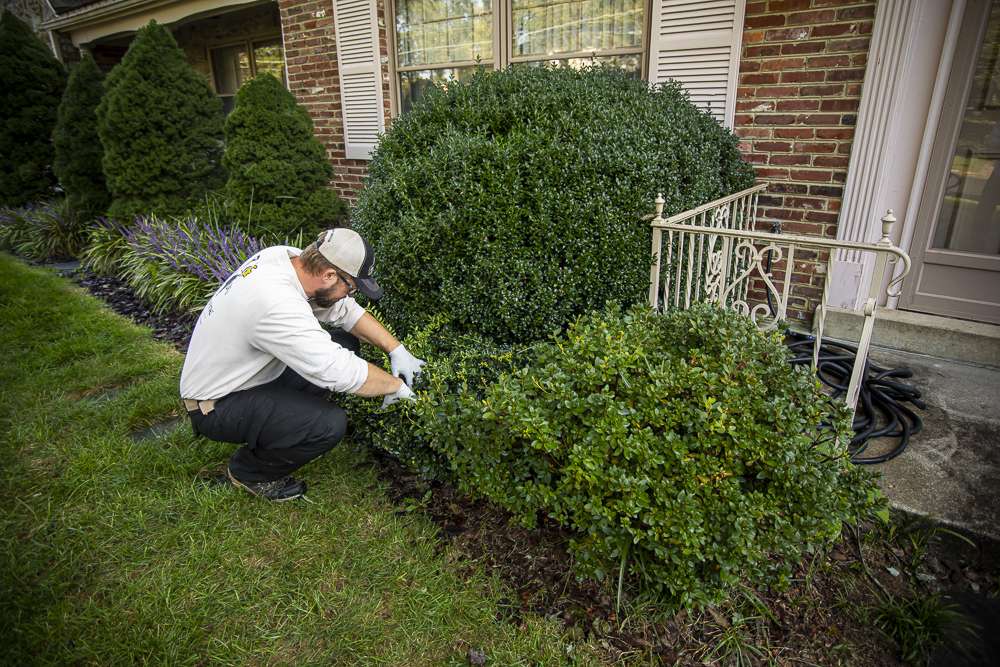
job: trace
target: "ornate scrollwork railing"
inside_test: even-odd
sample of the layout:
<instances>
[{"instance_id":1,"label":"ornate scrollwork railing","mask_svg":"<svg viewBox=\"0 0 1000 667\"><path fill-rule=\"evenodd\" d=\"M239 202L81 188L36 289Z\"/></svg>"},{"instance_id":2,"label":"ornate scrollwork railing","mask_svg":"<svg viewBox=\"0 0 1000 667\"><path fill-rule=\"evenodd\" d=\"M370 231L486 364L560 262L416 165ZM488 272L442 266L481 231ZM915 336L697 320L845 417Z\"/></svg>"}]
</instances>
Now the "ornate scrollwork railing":
<instances>
[{"instance_id":1,"label":"ornate scrollwork railing","mask_svg":"<svg viewBox=\"0 0 1000 667\"><path fill-rule=\"evenodd\" d=\"M815 372L822 340L835 250L846 250L873 257L873 270L861 310L865 319L845 400L852 410L856 407L862 375L867 360L880 292L884 290L889 296L898 295L901 283L910 270L909 256L892 242L890 234L895 218L890 210L882 219L881 239L875 243L861 243L789 234L755 231L759 193L767 187L762 184L664 219L662 215L664 203L662 196L656 197L656 213L649 218L652 229L652 266L650 276L649 304L655 309L685 309L698 302L709 302L743 313L764 329L773 329L786 320L793 298L801 307L816 302L813 318L813 368ZM797 270L796 261L821 261L826 256L823 286L814 284L815 276ZM903 270L883 288L887 267L898 262L903 262Z\"/></svg>"}]
</instances>

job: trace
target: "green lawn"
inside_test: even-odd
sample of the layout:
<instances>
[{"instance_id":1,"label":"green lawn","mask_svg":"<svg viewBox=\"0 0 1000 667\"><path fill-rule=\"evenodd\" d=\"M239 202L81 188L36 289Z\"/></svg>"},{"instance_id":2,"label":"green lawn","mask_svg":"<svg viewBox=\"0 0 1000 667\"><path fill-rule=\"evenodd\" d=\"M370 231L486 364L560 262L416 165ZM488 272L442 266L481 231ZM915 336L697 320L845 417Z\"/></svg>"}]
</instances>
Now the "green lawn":
<instances>
[{"instance_id":1,"label":"green lawn","mask_svg":"<svg viewBox=\"0 0 1000 667\"><path fill-rule=\"evenodd\" d=\"M222 469L232 447L194 438L187 421L154 440L133 442L130 433L180 411L176 388L182 356L59 277L0 255L0 564L0 664L364 664L417 665L466 664L469 648L483 651L492 665L594 663L589 645L569 645L559 627L534 618L522 626L496 622L496 599L512 593L486 574L459 577L432 524L419 514L397 515L373 472L348 445L303 469L311 502L270 504L230 488L200 482L203 473Z\"/></svg>"}]
</instances>

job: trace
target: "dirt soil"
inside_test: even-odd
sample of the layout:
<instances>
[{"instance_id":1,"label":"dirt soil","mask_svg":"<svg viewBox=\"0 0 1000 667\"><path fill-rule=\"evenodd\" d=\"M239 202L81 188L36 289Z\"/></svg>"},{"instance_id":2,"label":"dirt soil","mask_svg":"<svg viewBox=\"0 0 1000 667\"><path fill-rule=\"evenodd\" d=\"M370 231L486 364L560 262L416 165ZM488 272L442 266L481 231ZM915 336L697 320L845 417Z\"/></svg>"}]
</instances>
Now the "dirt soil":
<instances>
[{"instance_id":1,"label":"dirt soil","mask_svg":"<svg viewBox=\"0 0 1000 667\"><path fill-rule=\"evenodd\" d=\"M994 605L1000 590L1000 546L898 513L889 526L867 524L845 531L840 540L823 553L807 556L797 568L786 590L743 590L722 606L697 612L676 611L668 603L639 596L626 582L620 613L616 613L616 583L576 579L567 547L570 535L551 521L531 531L514 524L507 513L483 501L463 496L450 486L415 476L387 454L359 444L401 513L423 512L440 528L440 550L451 561L471 572L475 567L496 573L516 595L500 603L497 622L520 624L526 614L535 614L562 622L570 636L596 642L608 664L630 663L676 665L730 664L751 665L902 665L899 646L876 627L875 610L881 605L940 594L947 601L973 598ZM185 351L196 316L153 314L121 281L78 272L76 282L107 302L115 311L153 329L155 337ZM955 665L993 664L984 646L1000 629L986 626L973 633L961 624L946 628L945 643L910 664ZM480 655L472 649L469 660L478 664Z\"/></svg>"}]
</instances>

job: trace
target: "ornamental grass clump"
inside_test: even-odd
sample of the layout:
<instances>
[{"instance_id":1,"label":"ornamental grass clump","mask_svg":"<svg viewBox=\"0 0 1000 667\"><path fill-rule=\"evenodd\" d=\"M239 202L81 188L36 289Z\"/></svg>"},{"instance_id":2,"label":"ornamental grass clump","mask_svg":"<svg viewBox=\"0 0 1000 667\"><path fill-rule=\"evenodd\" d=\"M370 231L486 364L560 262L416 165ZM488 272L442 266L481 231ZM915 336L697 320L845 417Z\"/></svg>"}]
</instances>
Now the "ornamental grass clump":
<instances>
[{"instance_id":1,"label":"ornamental grass clump","mask_svg":"<svg viewBox=\"0 0 1000 667\"><path fill-rule=\"evenodd\" d=\"M424 95L410 111L400 116L379 142L352 217L352 225L373 244L378 260L378 278L387 293L379 306L404 335L446 312L457 329L509 343L544 339L579 315L610 302L628 305L644 300L648 287L650 260L648 224L640 221L662 191L668 213L676 213L752 185L754 172L740 157L735 136L689 102L677 83L654 86L614 69L594 68L583 70L526 67L482 72Z\"/></svg>"},{"instance_id":2,"label":"ornamental grass clump","mask_svg":"<svg viewBox=\"0 0 1000 667\"><path fill-rule=\"evenodd\" d=\"M0 209L0 249L9 251L29 260L38 262L74 258L80 252L87 238L88 228L67 206L63 200L58 202L46 202L17 209L11 208Z\"/></svg>"},{"instance_id":3,"label":"ornamental grass clump","mask_svg":"<svg viewBox=\"0 0 1000 667\"><path fill-rule=\"evenodd\" d=\"M687 608L717 603L740 581L756 586L787 581L791 563L839 535L843 525L878 507L881 498L870 476L850 463L846 447L851 433L847 410L827 399L809 370L791 366L780 333L761 333L745 316L707 306L659 315L640 307L623 312L616 308L577 319L562 336L533 347L526 363L512 364L494 380L477 387L440 384L418 393L417 403L397 408L399 422L407 425L446 465L462 489L504 506L528 526L545 516L576 533L570 547L581 574L598 577L623 575L646 589L659 590Z\"/></svg>"},{"instance_id":4,"label":"ornamental grass clump","mask_svg":"<svg viewBox=\"0 0 1000 667\"><path fill-rule=\"evenodd\" d=\"M201 309L221 283L248 258L261 249L262 245L257 239L239 230L196 218L165 218L148 216L136 218L132 226L105 219L91 235L89 244L83 258L87 267L100 273L117 275L127 282L138 296L158 312L195 312Z\"/></svg>"},{"instance_id":5,"label":"ornamental grass clump","mask_svg":"<svg viewBox=\"0 0 1000 667\"><path fill-rule=\"evenodd\" d=\"M313 133L313 123L308 113L277 78L265 72L243 85L237 93L235 108L225 122L226 147L223 162L229 175L224 191L231 214L256 235L280 238L297 232L310 238L323 229L340 226L346 212L346 206L327 185L333 174L325 149Z\"/></svg>"}]
</instances>

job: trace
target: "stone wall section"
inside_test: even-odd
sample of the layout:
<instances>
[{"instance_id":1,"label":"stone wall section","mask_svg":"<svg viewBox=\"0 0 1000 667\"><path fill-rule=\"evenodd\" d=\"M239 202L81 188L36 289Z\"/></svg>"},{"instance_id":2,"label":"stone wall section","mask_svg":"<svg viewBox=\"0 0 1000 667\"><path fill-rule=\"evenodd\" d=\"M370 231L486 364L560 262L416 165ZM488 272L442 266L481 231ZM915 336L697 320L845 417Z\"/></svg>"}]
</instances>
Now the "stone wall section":
<instances>
[{"instance_id":1,"label":"stone wall section","mask_svg":"<svg viewBox=\"0 0 1000 667\"><path fill-rule=\"evenodd\" d=\"M783 232L835 238L856 123L876 6L871 0L768 0L747 2L734 126L744 158L754 165L759 181L770 183L759 208L768 232L771 222L779 222ZM798 252L792 277L795 284L792 317L809 320L825 280L826 253L805 255L800 261ZM775 271L785 270L779 263Z\"/></svg>"},{"instance_id":2,"label":"stone wall section","mask_svg":"<svg viewBox=\"0 0 1000 667\"><path fill-rule=\"evenodd\" d=\"M346 160L336 41L332 2L328 0L278 0L279 5L289 88L313 119L316 137L326 146L328 158L334 167L335 174L331 185L341 197L353 202L362 186L363 179L367 172L368 160ZM377 2L379 28L379 45L382 64L384 111L387 127L390 120L390 86L384 0Z\"/></svg>"}]
</instances>

